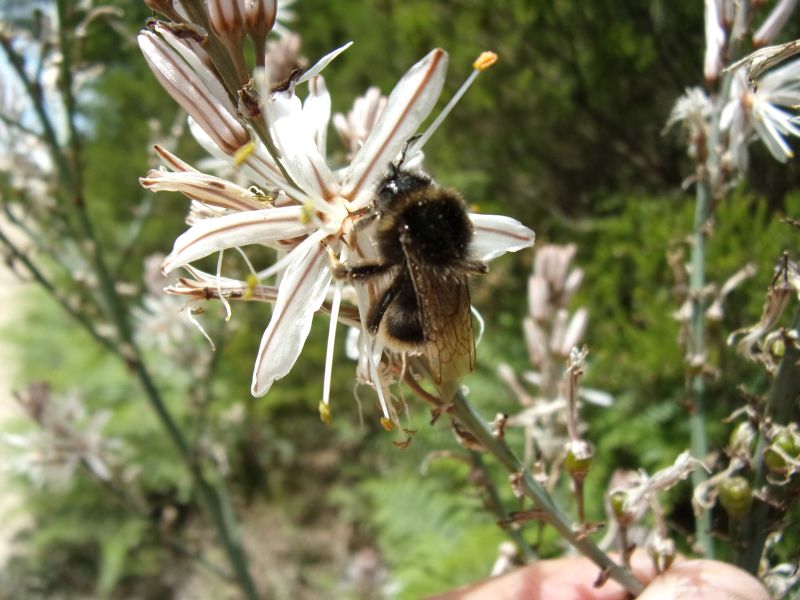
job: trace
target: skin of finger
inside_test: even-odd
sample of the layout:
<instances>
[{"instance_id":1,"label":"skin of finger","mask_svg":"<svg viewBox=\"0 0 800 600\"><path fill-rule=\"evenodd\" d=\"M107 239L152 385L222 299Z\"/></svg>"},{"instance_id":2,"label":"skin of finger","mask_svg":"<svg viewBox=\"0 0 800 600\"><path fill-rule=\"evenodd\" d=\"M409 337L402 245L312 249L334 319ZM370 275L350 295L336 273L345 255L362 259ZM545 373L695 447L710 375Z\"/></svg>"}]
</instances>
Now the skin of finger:
<instances>
[{"instance_id":1,"label":"skin of finger","mask_svg":"<svg viewBox=\"0 0 800 600\"><path fill-rule=\"evenodd\" d=\"M613 581L608 581L601 587L595 589L594 585L599 573L598 567L588 559L581 557L573 557L541 561L507 574L477 583L430 599L437 600L625 600L627 596L623 587ZM644 582L652 580L656 574L651 562L645 553L636 552L632 560L633 571L637 578Z\"/></svg>"},{"instance_id":2,"label":"skin of finger","mask_svg":"<svg viewBox=\"0 0 800 600\"><path fill-rule=\"evenodd\" d=\"M760 582L750 574L730 564L708 560L690 560L674 566L652 582L637 600L770 600L770 595Z\"/></svg>"}]
</instances>

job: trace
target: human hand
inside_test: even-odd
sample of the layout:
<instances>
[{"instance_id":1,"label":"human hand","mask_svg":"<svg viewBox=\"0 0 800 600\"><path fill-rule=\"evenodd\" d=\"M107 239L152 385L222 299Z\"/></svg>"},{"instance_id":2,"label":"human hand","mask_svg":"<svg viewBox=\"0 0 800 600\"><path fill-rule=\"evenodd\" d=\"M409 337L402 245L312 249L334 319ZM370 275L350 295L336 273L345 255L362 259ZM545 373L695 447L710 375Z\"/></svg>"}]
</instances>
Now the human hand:
<instances>
[{"instance_id":1,"label":"human hand","mask_svg":"<svg viewBox=\"0 0 800 600\"><path fill-rule=\"evenodd\" d=\"M541 561L515 571L429 599L436 600L624 600L629 596L620 585L610 579L600 589L593 586L598 574L598 567L584 556ZM679 560L667 571L657 577L651 562L644 552L637 552L632 559L634 576L649 585L637 600L767 600L771 597L761 583L749 574L730 564L709 560Z\"/></svg>"}]
</instances>

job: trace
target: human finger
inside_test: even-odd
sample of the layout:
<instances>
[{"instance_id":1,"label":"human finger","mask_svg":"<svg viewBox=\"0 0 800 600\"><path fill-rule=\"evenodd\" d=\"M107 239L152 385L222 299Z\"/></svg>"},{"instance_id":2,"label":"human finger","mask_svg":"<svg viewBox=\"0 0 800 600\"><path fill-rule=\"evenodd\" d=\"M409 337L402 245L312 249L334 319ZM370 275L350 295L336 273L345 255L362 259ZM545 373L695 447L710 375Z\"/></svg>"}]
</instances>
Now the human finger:
<instances>
[{"instance_id":1,"label":"human finger","mask_svg":"<svg viewBox=\"0 0 800 600\"><path fill-rule=\"evenodd\" d=\"M654 580L638 598L640 600L770 600L770 595L761 583L752 575L730 564L711 560L690 560L674 565Z\"/></svg>"}]
</instances>

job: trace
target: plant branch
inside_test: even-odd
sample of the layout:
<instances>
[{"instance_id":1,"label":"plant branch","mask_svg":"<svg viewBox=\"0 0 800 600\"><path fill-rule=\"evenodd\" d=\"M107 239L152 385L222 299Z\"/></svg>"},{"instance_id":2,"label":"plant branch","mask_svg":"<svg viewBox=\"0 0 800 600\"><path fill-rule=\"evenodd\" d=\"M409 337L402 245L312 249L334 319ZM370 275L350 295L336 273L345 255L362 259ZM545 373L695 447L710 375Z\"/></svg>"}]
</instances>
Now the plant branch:
<instances>
[{"instance_id":1,"label":"plant branch","mask_svg":"<svg viewBox=\"0 0 800 600\"><path fill-rule=\"evenodd\" d=\"M247 560L241 544L227 495L222 494L208 482L177 424L169 412L144 362L133 337L127 314L104 259L84 201L81 177L80 140L75 124L76 107L71 82L72 48L68 33L69 11L67 0L57 0L59 20L59 40L63 57L61 65L61 85L67 117L69 136L70 160L73 171L69 176L70 189L73 205L86 240L90 243L93 262L110 315L116 327L123 346L120 351L131 369L139 380L150 404L180 456L190 471L201 502L209 515L215 528L244 595L251 600L259 598L254 583L247 567Z\"/></svg>"},{"instance_id":2,"label":"plant branch","mask_svg":"<svg viewBox=\"0 0 800 600\"><path fill-rule=\"evenodd\" d=\"M485 506L489 510L497 517L500 522L506 521L510 516L503 505L502 501L479 452L472 450L469 453L473 469L480 471L482 475L480 486L484 492L485 498ZM525 560L529 562L537 558L536 553L532 550L531 545L527 543L521 531L513 526L510 526L505 528L507 534L518 548Z\"/></svg>"},{"instance_id":3,"label":"plant branch","mask_svg":"<svg viewBox=\"0 0 800 600\"><path fill-rule=\"evenodd\" d=\"M521 463L504 441L493 436L487 423L474 409L462 393L458 392L454 398L453 415L511 475L518 476L521 488L528 497L534 500L537 509L547 513L547 522L553 526L565 540L580 552L598 565L603 573L614 579L634 595L640 594L645 587L631 573L616 563L590 539L582 536L574 530L570 519L553 500L541 484L536 481L527 470L523 470Z\"/></svg>"},{"instance_id":4,"label":"plant branch","mask_svg":"<svg viewBox=\"0 0 800 600\"><path fill-rule=\"evenodd\" d=\"M800 409L799 395L800 391L800 349L796 340L787 340L785 353L780 363L767 400L765 415L772 423L787 425ZM741 549L736 558L737 565L753 574L757 575L764 547L769 533L768 522L769 505L762 501L756 503L741 525L741 539L747 541L746 546ZM766 471L763 456L769 441L761 430L755 453L755 472L753 489L770 494L773 486L767 486ZM792 332L800 335L800 309L798 309L791 327Z\"/></svg>"}]
</instances>

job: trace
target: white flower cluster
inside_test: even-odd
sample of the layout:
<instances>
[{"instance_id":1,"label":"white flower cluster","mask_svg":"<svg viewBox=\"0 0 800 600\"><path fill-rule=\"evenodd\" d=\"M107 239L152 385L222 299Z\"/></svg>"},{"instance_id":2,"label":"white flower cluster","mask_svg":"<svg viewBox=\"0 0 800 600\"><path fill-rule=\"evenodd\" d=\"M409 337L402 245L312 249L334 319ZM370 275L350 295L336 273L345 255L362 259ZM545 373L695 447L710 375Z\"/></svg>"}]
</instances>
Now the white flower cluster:
<instances>
[{"instance_id":1,"label":"white flower cluster","mask_svg":"<svg viewBox=\"0 0 800 600\"><path fill-rule=\"evenodd\" d=\"M368 251L373 242L355 223L371 211L376 186L405 147L409 160L421 160L421 143L408 144L436 104L444 82L448 59L444 50L434 49L403 76L386 99L371 88L346 117L338 116L333 121L346 146L349 164L331 164L325 144L331 117L331 99L321 72L348 44L328 54L307 70L296 68L287 73L270 72L271 65L293 63L284 56L271 61L269 52L287 52L287 47L263 43L276 18L277 2L208 1L205 23L194 23L168 6L152 6L172 20L155 22L139 36L139 44L151 68L167 92L190 114L194 136L213 156L227 158L247 175L252 187L244 188L234 182L200 172L164 149L157 148L165 167L148 173L140 182L153 191L179 191L191 199L195 208L190 228L179 236L161 268L168 273L215 253L221 253L216 276L195 270L170 290L194 298L257 299L275 302L272 314L261 341L252 381L252 394L261 397L294 366L309 333L314 313L324 310L332 315L323 391L325 406L329 398L332 349L337 318L355 325L364 322L370 304L365 294L349 294L345 283L332 278L330 250L343 262L351 255ZM473 258L483 260L532 245L534 233L513 219L501 216L469 214L474 227ZM368 358L372 378L387 418L393 418L377 376L382 348L373 335L361 335L360 353ZM221 255L225 249L238 249L253 274L250 283L221 277ZM267 246L278 251L276 262L257 270L240 249L250 245ZM253 73L242 73L242 39L247 34L255 41L257 66ZM342 298L357 297L355 318L342 303ZM307 89L304 100L297 94L301 88Z\"/></svg>"},{"instance_id":2,"label":"white flower cluster","mask_svg":"<svg viewBox=\"0 0 800 600\"><path fill-rule=\"evenodd\" d=\"M748 16L742 4L731 0L705 0L706 49L704 72L709 89L717 89L717 95L711 97L701 88L690 88L677 102L666 125L682 122L689 135L689 154L703 161L708 151L707 144L712 143L717 146L710 150L719 154L721 170L734 175L742 175L748 167L749 147L754 140L759 139L777 161L786 162L795 155L786 138L800 136L796 109L800 102L800 60L788 60L800 50L798 42L764 48L735 63L726 63L726 59L743 39L747 28ZM775 39L795 9L798 0L779 0L752 36L752 47L760 48Z\"/></svg>"}]
</instances>

